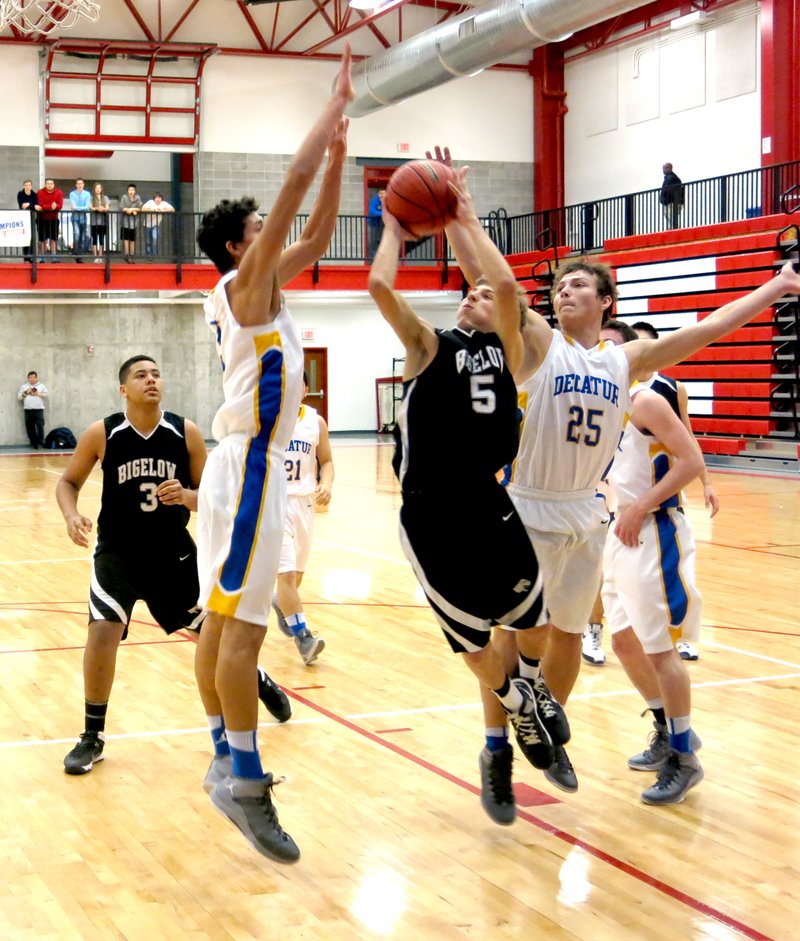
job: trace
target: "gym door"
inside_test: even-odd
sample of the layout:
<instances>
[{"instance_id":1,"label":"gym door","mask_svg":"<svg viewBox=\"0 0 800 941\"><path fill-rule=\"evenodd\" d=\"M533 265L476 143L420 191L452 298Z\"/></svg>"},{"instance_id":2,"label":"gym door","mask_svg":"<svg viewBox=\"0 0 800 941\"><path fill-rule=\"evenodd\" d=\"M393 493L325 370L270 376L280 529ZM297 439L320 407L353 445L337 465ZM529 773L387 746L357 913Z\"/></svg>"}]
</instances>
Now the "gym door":
<instances>
[{"instance_id":1,"label":"gym door","mask_svg":"<svg viewBox=\"0 0 800 941\"><path fill-rule=\"evenodd\" d=\"M308 376L309 392L304 402L315 409L327 423L328 418L327 399L327 348L304 348L304 367Z\"/></svg>"}]
</instances>

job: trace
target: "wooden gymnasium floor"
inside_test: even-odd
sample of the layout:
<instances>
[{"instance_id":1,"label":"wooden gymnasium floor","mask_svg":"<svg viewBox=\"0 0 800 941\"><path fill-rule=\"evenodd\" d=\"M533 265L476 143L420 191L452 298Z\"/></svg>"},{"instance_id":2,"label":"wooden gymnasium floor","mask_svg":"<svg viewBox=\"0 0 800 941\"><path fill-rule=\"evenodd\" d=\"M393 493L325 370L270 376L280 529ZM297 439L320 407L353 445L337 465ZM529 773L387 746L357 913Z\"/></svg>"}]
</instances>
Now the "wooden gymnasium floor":
<instances>
[{"instance_id":1,"label":"wooden gymnasium floor","mask_svg":"<svg viewBox=\"0 0 800 941\"><path fill-rule=\"evenodd\" d=\"M724 505L712 526L693 486L690 513L698 540L700 586L705 599L701 661L690 665L706 779L681 806L648 809L638 798L653 776L628 771L625 758L643 747L650 725L613 656L604 669L584 666L570 708L574 739L569 749L581 781L577 795L563 795L521 759L515 765L521 813L513 828L493 826L478 804L476 763L483 737L477 691L461 662L450 655L402 557L396 535L398 499L386 445L334 442L337 481L329 513L318 515L316 543L304 588L309 618L329 644L317 666L304 668L292 644L272 629L261 660L290 693L295 719L280 727L263 714L261 742L266 767L288 777L277 793L281 821L303 849L299 865L283 868L259 856L213 808L201 788L211 745L191 673L194 644L180 637L165 639L143 607L121 652L109 715L106 760L84 778L64 775L61 762L82 727L81 657L85 634L88 554L69 543L53 494L64 456L39 454L0 457L0 618L0 782L0 938L29 941L183 941L434 939L560 939L564 941L683 941L794 940L800 933L800 749L800 640L798 480L726 473L713 475ZM96 474L83 489L82 510L94 517L100 488Z\"/></svg>"}]
</instances>

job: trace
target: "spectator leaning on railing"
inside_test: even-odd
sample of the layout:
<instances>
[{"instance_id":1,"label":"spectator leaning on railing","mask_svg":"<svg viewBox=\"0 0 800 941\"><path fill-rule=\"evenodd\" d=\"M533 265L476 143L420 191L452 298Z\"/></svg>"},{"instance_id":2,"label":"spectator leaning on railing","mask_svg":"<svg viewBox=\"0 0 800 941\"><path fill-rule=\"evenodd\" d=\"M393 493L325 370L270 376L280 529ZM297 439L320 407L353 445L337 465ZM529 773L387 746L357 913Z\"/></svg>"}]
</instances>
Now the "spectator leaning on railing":
<instances>
[{"instance_id":1,"label":"spectator leaning on railing","mask_svg":"<svg viewBox=\"0 0 800 941\"><path fill-rule=\"evenodd\" d=\"M143 207L141 197L137 194L135 184L130 183L126 193L120 199L119 207L123 214L121 232L125 261L129 263L133 263L132 257L135 252L135 245L137 217Z\"/></svg>"},{"instance_id":2,"label":"spectator leaning on railing","mask_svg":"<svg viewBox=\"0 0 800 941\"><path fill-rule=\"evenodd\" d=\"M146 231L146 252L148 256L158 254L159 236L162 222L161 213L175 213L174 207L164 199L161 193L156 192L153 197L144 204L143 209L144 226Z\"/></svg>"},{"instance_id":3,"label":"spectator leaning on railing","mask_svg":"<svg viewBox=\"0 0 800 941\"><path fill-rule=\"evenodd\" d=\"M49 251L53 263L57 261L57 251L59 232L59 214L63 207L64 197L63 192L55 186L55 182L51 177L45 180L45 187L39 190L36 197L36 204L35 208L38 213L39 233L39 248L42 264L45 260L44 254Z\"/></svg>"},{"instance_id":4,"label":"spectator leaning on railing","mask_svg":"<svg viewBox=\"0 0 800 941\"><path fill-rule=\"evenodd\" d=\"M72 208L73 251L78 262L82 262L81 255L89 253L91 243L88 230L89 218L89 211L92 200L91 195L85 188L85 182L81 177L75 180L75 188L68 197Z\"/></svg>"},{"instance_id":5,"label":"spectator leaning on railing","mask_svg":"<svg viewBox=\"0 0 800 941\"><path fill-rule=\"evenodd\" d=\"M102 183L96 182L93 187L91 202L91 231L92 251L95 256L95 263L102 263L103 250L106 243L107 229L107 216L109 209L109 199L104 193Z\"/></svg>"},{"instance_id":6,"label":"spectator leaning on railing","mask_svg":"<svg viewBox=\"0 0 800 941\"><path fill-rule=\"evenodd\" d=\"M18 208L21 210L29 210L31 214L31 241L30 245L23 248L23 254L26 261L30 262L35 251L35 236L36 216L35 211L37 200L37 193L34 191L32 181L28 179L24 181L23 188L17 193Z\"/></svg>"}]
</instances>

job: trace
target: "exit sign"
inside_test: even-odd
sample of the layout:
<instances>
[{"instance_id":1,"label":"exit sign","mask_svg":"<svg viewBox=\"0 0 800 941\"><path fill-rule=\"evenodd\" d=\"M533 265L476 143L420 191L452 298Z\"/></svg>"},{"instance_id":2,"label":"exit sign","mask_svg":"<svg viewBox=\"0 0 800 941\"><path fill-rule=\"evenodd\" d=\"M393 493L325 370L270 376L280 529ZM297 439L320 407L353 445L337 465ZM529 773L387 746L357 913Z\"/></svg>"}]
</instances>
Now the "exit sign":
<instances>
[{"instance_id":1,"label":"exit sign","mask_svg":"<svg viewBox=\"0 0 800 941\"><path fill-rule=\"evenodd\" d=\"M401 153L408 153L410 150L410 144L407 142L401 142L397 144L397 151Z\"/></svg>"},{"instance_id":2,"label":"exit sign","mask_svg":"<svg viewBox=\"0 0 800 941\"><path fill-rule=\"evenodd\" d=\"M315 337L315 330L312 328L303 328L301 331L301 337L302 341L314 341Z\"/></svg>"}]
</instances>

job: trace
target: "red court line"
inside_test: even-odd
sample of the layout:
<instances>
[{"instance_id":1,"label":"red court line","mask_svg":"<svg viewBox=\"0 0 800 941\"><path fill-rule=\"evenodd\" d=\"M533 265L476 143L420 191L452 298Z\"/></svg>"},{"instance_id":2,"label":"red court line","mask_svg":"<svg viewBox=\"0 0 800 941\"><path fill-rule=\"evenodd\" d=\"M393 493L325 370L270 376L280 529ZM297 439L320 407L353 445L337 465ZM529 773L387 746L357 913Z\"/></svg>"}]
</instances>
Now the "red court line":
<instances>
[{"instance_id":1,"label":"red court line","mask_svg":"<svg viewBox=\"0 0 800 941\"><path fill-rule=\"evenodd\" d=\"M545 832L570 845L580 848L588 854L707 917L738 932L752 941L775 941L769 937L672 886L535 816L527 811L518 809L518 816ZM355 733L385 748L476 796L480 796L479 788L403 748L292 691L287 691L290 696L311 709Z\"/></svg>"}]
</instances>

